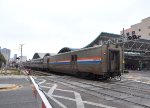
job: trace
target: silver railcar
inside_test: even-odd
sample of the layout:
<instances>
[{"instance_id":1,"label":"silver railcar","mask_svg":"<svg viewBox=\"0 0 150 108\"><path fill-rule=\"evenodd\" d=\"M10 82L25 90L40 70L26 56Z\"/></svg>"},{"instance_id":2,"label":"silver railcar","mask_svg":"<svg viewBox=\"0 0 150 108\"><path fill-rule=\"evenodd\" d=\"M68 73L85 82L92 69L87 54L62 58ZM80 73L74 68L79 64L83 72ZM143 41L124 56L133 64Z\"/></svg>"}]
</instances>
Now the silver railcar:
<instances>
[{"instance_id":1,"label":"silver railcar","mask_svg":"<svg viewBox=\"0 0 150 108\"><path fill-rule=\"evenodd\" d=\"M74 51L64 53L55 55L56 56L50 56L48 63L49 65L49 70L54 70L52 71L58 72L74 74L82 74L93 75L96 77L102 76L106 78L117 76L119 76L121 75L122 67L122 61L123 63L122 55L122 51L121 47L114 45L104 45L102 46L97 46L89 48L86 48Z\"/></svg>"},{"instance_id":2,"label":"silver railcar","mask_svg":"<svg viewBox=\"0 0 150 108\"><path fill-rule=\"evenodd\" d=\"M97 46L89 48L86 48L78 50L62 53L38 59L31 60L31 61L26 63L26 66L29 68L41 70L47 70L56 72L74 74L83 75L87 75L88 77L92 76L93 77L102 77L107 79L108 78L117 76L121 76L121 72L123 68L122 66L123 60L122 48L120 46L114 45L103 45L101 46Z\"/></svg>"}]
</instances>

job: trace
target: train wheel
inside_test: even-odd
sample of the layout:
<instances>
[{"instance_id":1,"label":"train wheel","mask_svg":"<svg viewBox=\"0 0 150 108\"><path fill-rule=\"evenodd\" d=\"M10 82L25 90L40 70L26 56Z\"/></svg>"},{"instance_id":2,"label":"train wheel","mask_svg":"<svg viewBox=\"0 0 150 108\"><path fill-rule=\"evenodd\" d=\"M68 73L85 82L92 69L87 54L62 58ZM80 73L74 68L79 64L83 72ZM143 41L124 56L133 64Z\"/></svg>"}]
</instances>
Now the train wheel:
<instances>
[{"instance_id":1,"label":"train wheel","mask_svg":"<svg viewBox=\"0 0 150 108\"><path fill-rule=\"evenodd\" d=\"M90 72L87 76L87 78L94 80L96 79L96 75L95 75L91 73Z\"/></svg>"}]
</instances>

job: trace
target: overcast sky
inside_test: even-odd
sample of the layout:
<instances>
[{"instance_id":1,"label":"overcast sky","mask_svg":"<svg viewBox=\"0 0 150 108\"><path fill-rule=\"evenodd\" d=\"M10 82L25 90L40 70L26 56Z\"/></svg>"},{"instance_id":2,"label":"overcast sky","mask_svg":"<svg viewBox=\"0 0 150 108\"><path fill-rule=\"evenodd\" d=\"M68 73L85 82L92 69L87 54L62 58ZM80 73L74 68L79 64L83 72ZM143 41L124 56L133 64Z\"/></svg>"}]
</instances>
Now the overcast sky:
<instances>
[{"instance_id":1,"label":"overcast sky","mask_svg":"<svg viewBox=\"0 0 150 108\"><path fill-rule=\"evenodd\" d=\"M0 47L5 48L11 49L11 58L14 54L18 54L20 56L19 44L24 44L23 49L23 55L28 57L28 60L32 58L35 52L46 53L57 53L62 47L80 48L85 46L95 39L101 32L108 32L118 34L120 34L120 31L124 28L128 28L132 25L139 22L143 19L150 16L150 0L0 0Z\"/></svg>"}]
</instances>

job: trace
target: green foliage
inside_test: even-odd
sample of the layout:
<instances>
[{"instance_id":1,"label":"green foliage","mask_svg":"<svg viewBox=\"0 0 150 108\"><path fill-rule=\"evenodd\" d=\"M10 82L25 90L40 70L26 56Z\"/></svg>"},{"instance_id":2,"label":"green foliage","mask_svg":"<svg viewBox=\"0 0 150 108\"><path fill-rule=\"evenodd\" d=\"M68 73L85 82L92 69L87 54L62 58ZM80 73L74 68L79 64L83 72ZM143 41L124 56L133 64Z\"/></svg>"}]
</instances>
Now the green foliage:
<instances>
[{"instance_id":1,"label":"green foliage","mask_svg":"<svg viewBox=\"0 0 150 108\"><path fill-rule=\"evenodd\" d=\"M0 67L1 69L2 63L6 64L6 61L3 55L0 53Z\"/></svg>"}]
</instances>

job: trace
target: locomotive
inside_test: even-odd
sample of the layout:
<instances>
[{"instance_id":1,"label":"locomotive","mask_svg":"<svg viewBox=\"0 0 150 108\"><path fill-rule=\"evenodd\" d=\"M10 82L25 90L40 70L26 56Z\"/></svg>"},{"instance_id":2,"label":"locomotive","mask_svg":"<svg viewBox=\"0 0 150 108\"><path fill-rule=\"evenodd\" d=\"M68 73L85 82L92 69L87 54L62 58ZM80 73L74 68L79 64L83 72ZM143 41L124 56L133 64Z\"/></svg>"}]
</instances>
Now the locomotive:
<instances>
[{"instance_id":1,"label":"locomotive","mask_svg":"<svg viewBox=\"0 0 150 108\"><path fill-rule=\"evenodd\" d=\"M121 72L123 68L122 69L123 55L122 49L120 46L114 45L110 45L110 44L108 45L100 45L88 48L84 48L73 51L72 51L61 53L54 55L47 56L43 58L34 59L26 62L24 65L25 67L38 70L47 70L55 72L71 74L81 75L85 75L88 77L92 77L90 76L97 78L101 77L106 79L111 78L118 76L121 76Z\"/></svg>"}]
</instances>

